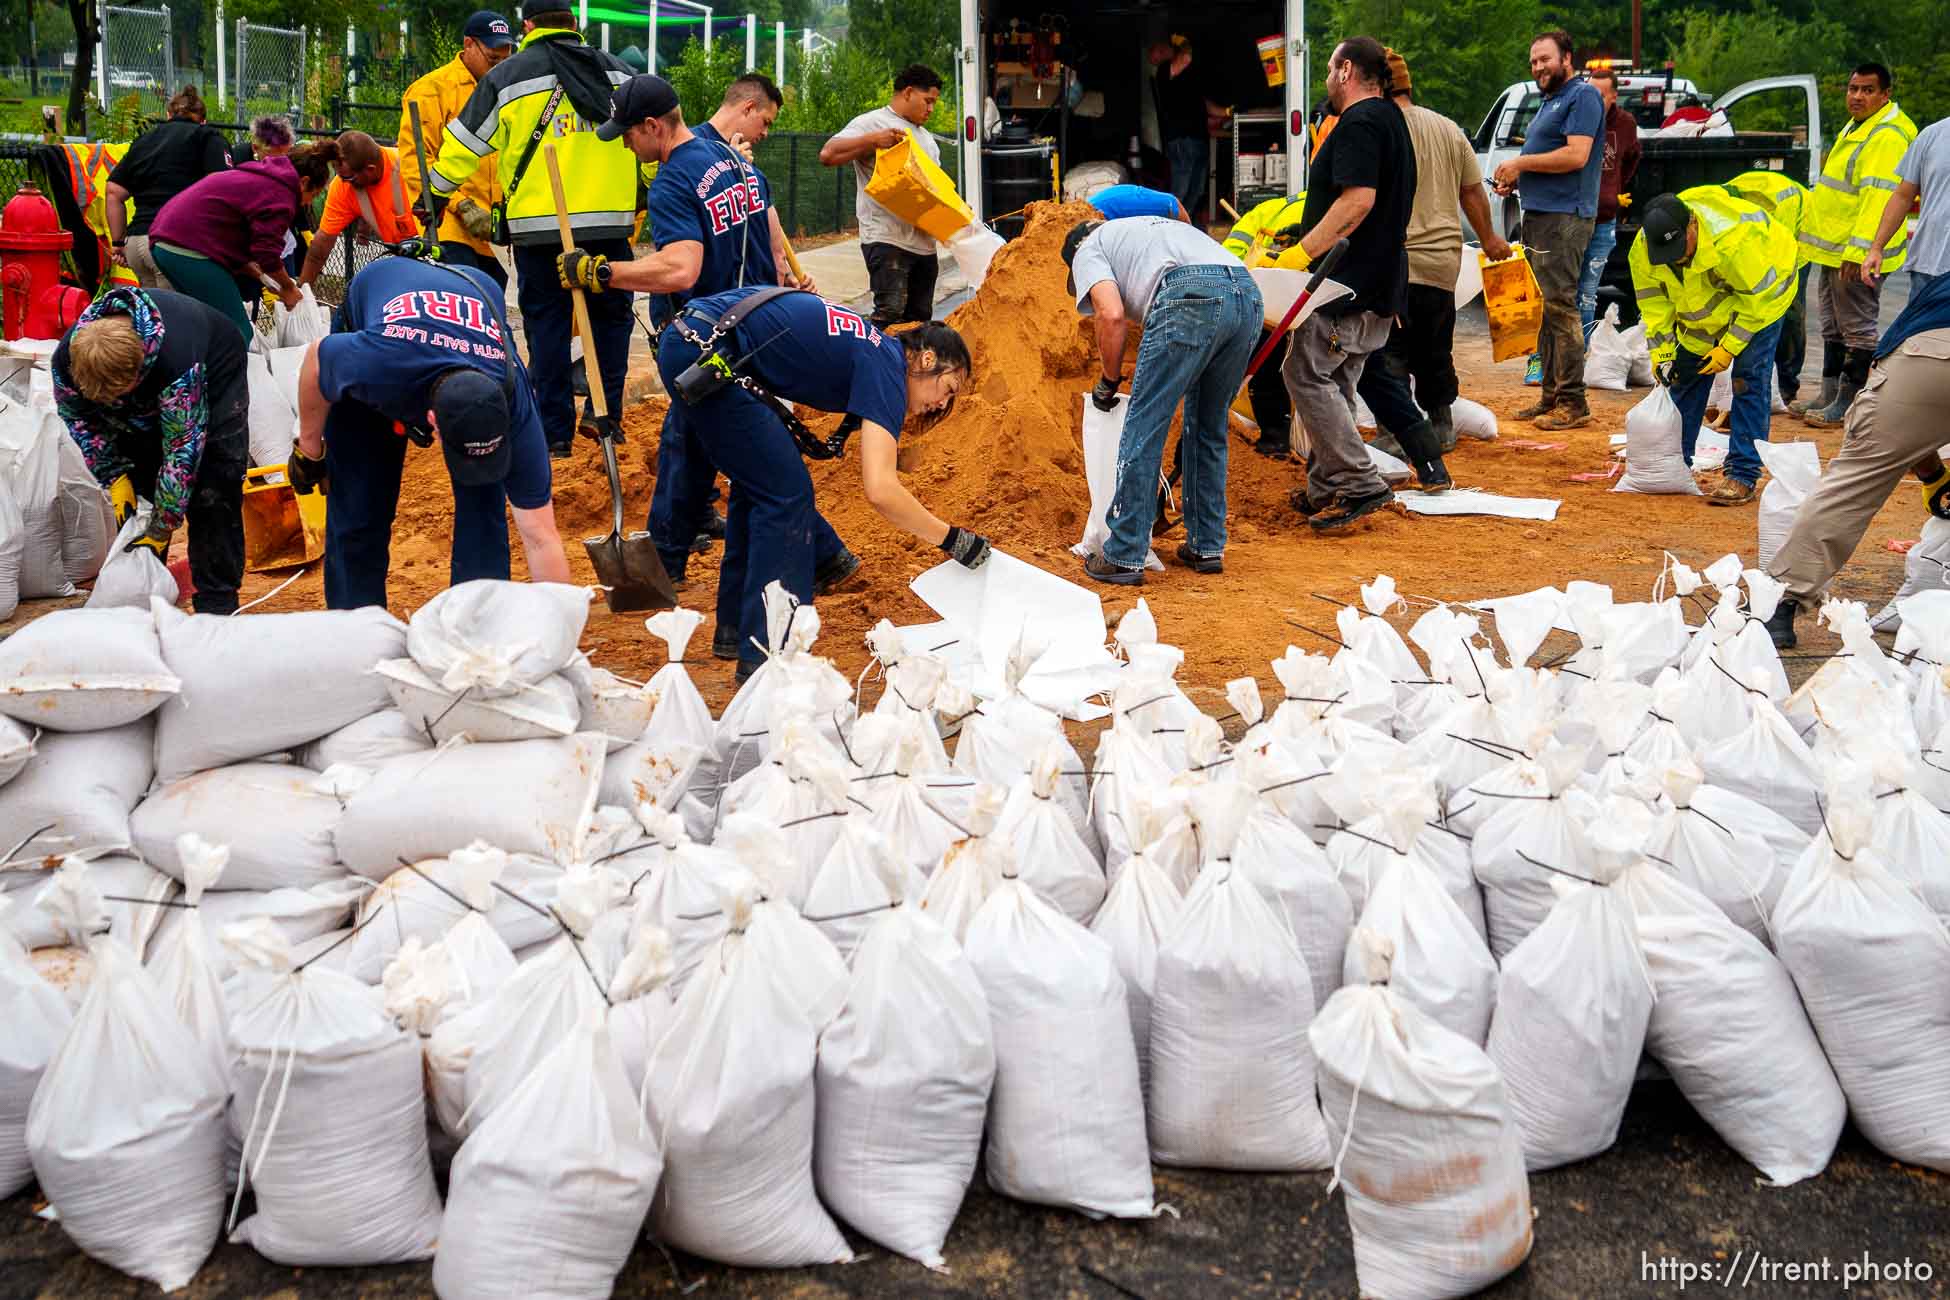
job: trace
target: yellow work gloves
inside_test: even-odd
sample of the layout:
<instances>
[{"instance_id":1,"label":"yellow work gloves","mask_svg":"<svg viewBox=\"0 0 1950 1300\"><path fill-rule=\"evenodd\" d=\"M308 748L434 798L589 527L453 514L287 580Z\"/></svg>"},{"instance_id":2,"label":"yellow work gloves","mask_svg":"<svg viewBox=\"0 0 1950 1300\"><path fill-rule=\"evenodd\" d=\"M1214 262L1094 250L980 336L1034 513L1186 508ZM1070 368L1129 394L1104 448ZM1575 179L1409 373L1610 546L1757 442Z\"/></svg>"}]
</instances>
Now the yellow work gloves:
<instances>
[{"instance_id":1,"label":"yellow work gloves","mask_svg":"<svg viewBox=\"0 0 1950 1300\"><path fill-rule=\"evenodd\" d=\"M1277 268L1298 271L1306 271L1313 261L1300 242L1295 242L1291 247L1280 253L1273 263Z\"/></svg>"},{"instance_id":2,"label":"yellow work gloves","mask_svg":"<svg viewBox=\"0 0 1950 1300\"><path fill-rule=\"evenodd\" d=\"M1728 369L1734 362L1735 356L1723 347L1716 346L1700 364L1699 374L1704 375L1717 374Z\"/></svg>"},{"instance_id":3,"label":"yellow work gloves","mask_svg":"<svg viewBox=\"0 0 1950 1300\"><path fill-rule=\"evenodd\" d=\"M158 561L166 561L167 554L173 530L159 529L152 523L147 531L132 540L123 548L126 554L141 549L146 549L156 557Z\"/></svg>"},{"instance_id":4,"label":"yellow work gloves","mask_svg":"<svg viewBox=\"0 0 1950 1300\"><path fill-rule=\"evenodd\" d=\"M1930 514L1939 518L1950 519L1950 466L1945 466L1934 479L1925 482L1921 490L1926 508Z\"/></svg>"},{"instance_id":5,"label":"yellow work gloves","mask_svg":"<svg viewBox=\"0 0 1950 1300\"><path fill-rule=\"evenodd\" d=\"M129 475L121 475L110 485L109 492L118 531L135 514L137 503L136 490Z\"/></svg>"}]
</instances>

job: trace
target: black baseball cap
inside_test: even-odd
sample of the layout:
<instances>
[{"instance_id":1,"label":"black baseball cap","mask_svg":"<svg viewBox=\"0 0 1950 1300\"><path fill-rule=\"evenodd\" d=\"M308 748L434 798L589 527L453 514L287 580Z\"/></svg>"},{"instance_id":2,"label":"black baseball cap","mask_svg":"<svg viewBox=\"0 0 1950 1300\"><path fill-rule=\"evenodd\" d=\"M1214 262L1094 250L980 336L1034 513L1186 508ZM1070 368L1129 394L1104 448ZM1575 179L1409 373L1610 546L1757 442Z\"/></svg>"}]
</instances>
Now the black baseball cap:
<instances>
[{"instance_id":1,"label":"black baseball cap","mask_svg":"<svg viewBox=\"0 0 1950 1300\"><path fill-rule=\"evenodd\" d=\"M474 38L487 48L501 48L513 46L516 42L509 19L493 11L477 11L468 18L462 29L463 38Z\"/></svg>"},{"instance_id":2,"label":"black baseball cap","mask_svg":"<svg viewBox=\"0 0 1950 1300\"><path fill-rule=\"evenodd\" d=\"M1642 237L1645 243L1648 261L1655 266L1673 265L1683 260L1687 251L1686 232L1691 219L1690 212L1679 198L1671 194L1662 194L1649 201L1642 212Z\"/></svg>"},{"instance_id":3,"label":"black baseball cap","mask_svg":"<svg viewBox=\"0 0 1950 1300\"><path fill-rule=\"evenodd\" d=\"M661 117L679 106L679 98L669 82L654 74L641 74L632 77L613 92L611 99L611 118L597 127L595 133L600 140L609 141L617 139L629 128L649 119Z\"/></svg>"},{"instance_id":4,"label":"black baseball cap","mask_svg":"<svg viewBox=\"0 0 1950 1300\"><path fill-rule=\"evenodd\" d=\"M446 372L435 382L431 403L444 456L454 482L461 486L476 486L501 482L507 477L511 456L508 436L511 417L503 385L481 371L459 366Z\"/></svg>"}]
</instances>

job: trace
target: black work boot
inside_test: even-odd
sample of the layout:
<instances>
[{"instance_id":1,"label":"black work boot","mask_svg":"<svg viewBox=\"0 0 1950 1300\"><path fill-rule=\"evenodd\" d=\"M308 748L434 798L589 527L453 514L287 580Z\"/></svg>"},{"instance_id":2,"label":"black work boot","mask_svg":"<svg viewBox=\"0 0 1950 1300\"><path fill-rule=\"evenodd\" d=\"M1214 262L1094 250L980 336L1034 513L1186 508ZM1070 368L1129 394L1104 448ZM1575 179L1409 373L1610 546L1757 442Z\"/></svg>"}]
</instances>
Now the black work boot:
<instances>
[{"instance_id":1,"label":"black work boot","mask_svg":"<svg viewBox=\"0 0 1950 1300\"><path fill-rule=\"evenodd\" d=\"M854 575L862 565L856 554L844 547L815 570L813 590L815 597L824 596Z\"/></svg>"},{"instance_id":2,"label":"black work boot","mask_svg":"<svg viewBox=\"0 0 1950 1300\"><path fill-rule=\"evenodd\" d=\"M1824 409L1834 401L1846 355L1846 350L1843 344L1824 340L1821 389L1815 396L1788 404L1789 411L1798 416L1804 416L1811 411Z\"/></svg>"},{"instance_id":3,"label":"black work boot","mask_svg":"<svg viewBox=\"0 0 1950 1300\"><path fill-rule=\"evenodd\" d=\"M1458 436L1454 427L1452 408L1446 405L1434 409L1428 412L1429 423L1437 438L1439 452L1445 455L1454 450L1458 442Z\"/></svg>"},{"instance_id":4,"label":"black work boot","mask_svg":"<svg viewBox=\"0 0 1950 1300\"><path fill-rule=\"evenodd\" d=\"M1849 407L1866 383L1873 355L1871 350L1849 348L1833 400L1824 408L1811 408L1803 414L1803 422L1811 428L1834 428L1843 425Z\"/></svg>"},{"instance_id":5,"label":"black work boot","mask_svg":"<svg viewBox=\"0 0 1950 1300\"><path fill-rule=\"evenodd\" d=\"M1454 485L1444 463L1437 436L1429 421L1425 419L1400 432L1398 438L1406 458L1414 469L1420 489L1428 493L1441 493Z\"/></svg>"},{"instance_id":6,"label":"black work boot","mask_svg":"<svg viewBox=\"0 0 1950 1300\"><path fill-rule=\"evenodd\" d=\"M1798 602L1783 598L1765 624L1774 646L1779 650L1791 649L1798 643L1793 623L1798 612Z\"/></svg>"},{"instance_id":7,"label":"black work boot","mask_svg":"<svg viewBox=\"0 0 1950 1300\"><path fill-rule=\"evenodd\" d=\"M737 629L726 627L721 624L714 630L711 649L714 657L725 660L737 660L740 656L740 638Z\"/></svg>"}]
</instances>

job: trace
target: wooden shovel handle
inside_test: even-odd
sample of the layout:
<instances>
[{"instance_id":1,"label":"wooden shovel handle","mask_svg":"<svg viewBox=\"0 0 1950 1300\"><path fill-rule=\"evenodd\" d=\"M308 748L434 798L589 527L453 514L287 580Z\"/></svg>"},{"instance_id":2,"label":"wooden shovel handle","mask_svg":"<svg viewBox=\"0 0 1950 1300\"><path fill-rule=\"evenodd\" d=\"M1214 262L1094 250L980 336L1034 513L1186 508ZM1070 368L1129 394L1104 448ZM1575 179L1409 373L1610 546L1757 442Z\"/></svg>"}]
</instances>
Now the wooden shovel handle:
<instances>
[{"instance_id":1,"label":"wooden shovel handle","mask_svg":"<svg viewBox=\"0 0 1950 1300\"><path fill-rule=\"evenodd\" d=\"M584 366L590 392L591 407L597 417L606 418L609 414L584 290L579 287L571 289L575 327L582 343ZM553 141L545 141L542 147L551 188L553 203L564 253L573 251L576 246L568 215L565 194Z\"/></svg>"}]
</instances>

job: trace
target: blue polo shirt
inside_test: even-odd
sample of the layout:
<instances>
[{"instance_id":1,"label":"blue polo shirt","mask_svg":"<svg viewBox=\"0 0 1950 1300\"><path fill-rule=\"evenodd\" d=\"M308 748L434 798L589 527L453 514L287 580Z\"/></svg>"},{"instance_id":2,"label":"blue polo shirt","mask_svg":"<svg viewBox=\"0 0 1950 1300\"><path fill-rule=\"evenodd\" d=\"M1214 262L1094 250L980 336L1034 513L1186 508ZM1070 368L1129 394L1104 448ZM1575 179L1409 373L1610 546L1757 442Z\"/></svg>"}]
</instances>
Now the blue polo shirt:
<instances>
[{"instance_id":1,"label":"blue polo shirt","mask_svg":"<svg viewBox=\"0 0 1950 1300\"><path fill-rule=\"evenodd\" d=\"M649 234L659 250L674 242L695 241L702 245L702 261L697 281L690 291L652 296L652 322L660 327L690 299L744 286L777 284L778 278L772 250L769 219L771 200L767 179L705 123L694 130L695 138L678 147L659 169L648 195Z\"/></svg>"},{"instance_id":2,"label":"blue polo shirt","mask_svg":"<svg viewBox=\"0 0 1950 1300\"><path fill-rule=\"evenodd\" d=\"M424 426L434 380L455 367L474 368L501 382L509 362L500 322L506 319L502 292L483 274L470 268L435 265L407 257L385 257L368 265L353 278L334 323L334 332L318 344L318 382L326 401L357 400L400 423ZM539 509L552 501L551 467L528 379L517 358L509 434L511 460L504 486L509 502L519 509Z\"/></svg>"},{"instance_id":3,"label":"blue polo shirt","mask_svg":"<svg viewBox=\"0 0 1950 1300\"><path fill-rule=\"evenodd\" d=\"M1587 81L1575 78L1544 98L1529 126L1521 153L1527 155L1549 153L1565 146L1570 135L1590 136L1593 148L1582 170L1563 173L1525 172L1519 179L1518 189L1524 212L1573 214L1590 220L1596 217L1604 151L1603 144L1605 109L1600 92Z\"/></svg>"},{"instance_id":4,"label":"blue polo shirt","mask_svg":"<svg viewBox=\"0 0 1950 1300\"><path fill-rule=\"evenodd\" d=\"M1130 217L1153 216L1176 219L1179 211L1178 201L1173 195L1133 184L1122 184L1109 187L1090 196L1087 201L1108 219L1118 219Z\"/></svg>"},{"instance_id":5,"label":"blue polo shirt","mask_svg":"<svg viewBox=\"0 0 1950 1300\"><path fill-rule=\"evenodd\" d=\"M849 414L883 427L898 439L906 414L906 360L903 345L854 311L808 293L794 292L763 305L746 318L736 332L736 357L756 351L746 370L778 398L828 412ZM715 318L763 285L696 299L689 305Z\"/></svg>"}]
</instances>

